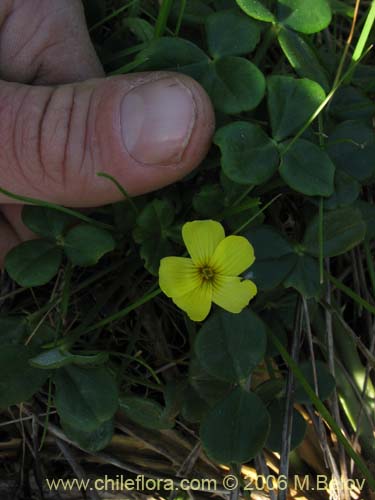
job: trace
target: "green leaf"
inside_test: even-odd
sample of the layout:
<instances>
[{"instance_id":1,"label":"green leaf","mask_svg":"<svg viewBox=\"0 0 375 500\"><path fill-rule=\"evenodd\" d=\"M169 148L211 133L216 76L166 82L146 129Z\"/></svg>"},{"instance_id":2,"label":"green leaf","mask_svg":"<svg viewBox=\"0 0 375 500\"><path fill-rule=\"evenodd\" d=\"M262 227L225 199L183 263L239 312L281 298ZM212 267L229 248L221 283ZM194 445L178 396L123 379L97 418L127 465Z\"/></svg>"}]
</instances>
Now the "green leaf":
<instances>
[{"instance_id":1,"label":"green leaf","mask_svg":"<svg viewBox=\"0 0 375 500\"><path fill-rule=\"evenodd\" d=\"M139 52L136 59L143 63L137 66L137 70L168 70L182 72L198 80L209 94L216 108L222 112L231 114L254 109L261 101L265 92L265 78L259 69L248 60L240 57L228 56L211 61L201 49L187 40L176 38L164 37L152 41L147 48Z\"/></svg>"},{"instance_id":2,"label":"green leaf","mask_svg":"<svg viewBox=\"0 0 375 500\"><path fill-rule=\"evenodd\" d=\"M101 257L115 248L115 241L111 233L103 229L87 224L79 224L71 229L67 234L64 240L64 250L67 256L74 265L83 266L89 266L97 264Z\"/></svg>"},{"instance_id":3,"label":"green leaf","mask_svg":"<svg viewBox=\"0 0 375 500\"><path fill-rule=\"evenodd\" d=\"M184 4L183 24L203 24L207 18L213 11L204 1L200 0L189 0ZM174 0L171 10L171 16L174 20L178 19L180 12L183 7L182 3L183 0Z\"/></svg>"},{"instance_id":4,"label":"green leaf","mask_svg":"<svg viewBox=\"0 0 375 500\"><path fill-rule=\"evenodd\" d=\"M270 418L265 406L259 397L253 393L248 392L238 386L230 394L207 413L202 422L200 429L200 435L203 446L207 454L215 461L226 464L242 464L256 456L264 446L270 427Z\"/></svg>"},{"instance_id":5,"label":"green leaf","mask_svg":"<svg viewBox=\"0 0 375 500\"><path fill-rule=\"evenodd\" d=\"M335 186L334 193L329 197L324 200L324 208L330 210L335 209L346 206L351 204L358 198L360 191L360 185L357 180L350 176L343 170L336 169L335 174L334 184Z\"/></svg>"},{"instance_id":6,"label":"green leaf","mask_svg":"<svg viewBox=\"0 0 375 500\"><path fill-rule=\"evenodd\" d=\"M74 355L68 352L64 352L57 348L55 348L41 353L31 359L30 360L30 365L37 368L42 369L54 369L62 367L73 363Z\"/></svg>"},{"instance_id":7,"label":"green leaf","mask_svg":"<svg viewBox=\"0 0 375 500\"><path fill-rule=\"evenodd\" d=\"M279 285L291 270L295 264L297 257L292 247L286 239L282 237L280 233L271 226L263 225L246 231L245 235L253 246L255 253L255 261L246 276L253 280L260 289L265 290L273 289Z\"/></svg>"},{"instance_id":8,"label":"green leaf","mask_svg":"<svg viewBox=\"0 0 375 500\"><path fill-rule=\"evenodd\" d=\"M61 426L68 438L74 441L82 448L92 453L98 452L110 444L114 431L114 425L113 418L107 421L99 424L97 428L92 431L88 431L86 429L79 426L75 426L70 422L65 422L64 420L60 420Z\"/></svg>"},{"instance_id":9,"label":"green leaf","mask_svg":"<svg viewBox=\"0 0 375 500\"><path fill-rule=\"evenodd\" d=\"M341 121L352 120L371 120L371 119L375 112L375 103L361 90L351 86L343 86L338 89L331 102L329 108L329 112L336 118Z\"/></svg>"},{"instance_id":10,"label":"green leaf","mask_svg":"<svg viewBox=\"0 0 375 500\"><path fill-rule=\"evenodd\" d=\"M366 202L362 200L358 200L355 204L355 207L360 210L363 220L366 225L366 240L371 240L375 239L375 206L371 203Z\"/></svg>"},{"instance_id":11,"label":"green leaf","mask_svg":"<svg viewBox=\"0 0 375 500\"><path fill-rule=\"evenodd\" d=\"M205 72L199 80L213 101L216 109L228 114L235 114L251 110L257 107L263 98L265 93L265 79L261 71L252 63L244 58L231 56L227 56L218 59L210 63L209 70Z\"/></svg>"},{"instance_id":12,"label":"green leaf","mask_svg":"<svg viewBox=\"0 0 375 500\"><path fill-rule=\"evenodd\" d=\"M15 345L20 344L27 338L28 331L27 329L28 323L26 317L21 315L17 315L13 316L4 316L0 317L0 345L9 344Z\"/></svg>"},{"instance_id":13,"label":"green leaf","mask_svg":"<svg viewBox=\"0 0 375 500\"><path fill-rule=\"evenodd\" d=\"M306 255L297 256L297 260L294 268L284 281L284 285L286 288L291 287L295 288L302 295L307 298L317 297L321 291L319 265L318 261L310 256Z\"/></svg>"},{"instance_id":14,"label":"green leaf","mask_svg":"<svg viewBox=\"0 0 375 500\"><path fill-rule=\"evenodd\" d=\"M307 121L325 98L325 93L321 86L314 81L307 79L298 79L288 76L282 76L274 75L269 77L267 81L268 95L268 108L271 121L273 139L280 141L296 133Z\"/></svg>"},{"instance_id":15,"label":"green leaf","mask_svg":"<svg viewBox=\"0 0 375 500\"><path fill-rule=\"evenodd\" d=\"M202 72L207 71L209 59L207 55L197 46L190 41L176 37L160 37L162 38L153 39L146 48L140 51L137 55L135 60L143 63L136 67L138 71L151 70L173 70L188 74L192 76L198 77Z\"/></svg>"},{"instance_id":16,"label":"green leaf","mask_svg":"<svg viewBox=\"0 0 375 500\"><path fill-rule=\"evenodd\" d=\"M259 185L264 183L274 174L277 169L279 161L279 156L277 148L273 142L259 126L246 122L233 122L217 130L214 139L214 143L220 147L222 156L221 162L224 173L231 180L240 184L250 184Z\"/></svg>"},{"instance_id":17,"label":"green leaf","mask_svg":"<svg viewBox=\"0 0 375 500\"><path fill-rule=\"evenodd\" d=\"M62 253L61 249L51 242L43 240L30 240L22 243L10 251L7 255L5 261L5 267L11 278L21 286L27 287L31 287L43 285L49 282L56 274L60 266L62 258Z\"/></svg>"},{"instance_id":18,"label":"green leaf","mask_svg":"<svg viewBox=\"0 0 375 500\"><path fill-rule=\"evenodd\" d=\"M261 0L236 0L239 7L249 16L264 22L275 22L276 18L268 8L264 6Z\"/></svg>"},{"instance_id":19,"label":"green leaf","mask_svg":"<svg viewBox=\"0 0 375 500\"><path fill-rule=\"evenodd\" d=\"M172 225L175 215L175 210L169 201L156 199L146 205L137 218L137 225L133 232L134 240L141 245L140 252L141 257L145 262L146 269L152 274L157 275L161 258L173 254L173 246L170 241L174 239L173 234L174 227Z\"/></svg>"},{"instance_id":20,"label":"green leaf","mask_svg":"<svg viewBox=\"0 0 375 500\"><path fill-rule=\"evenodd\" d=\"M41 353L31 359L30 364L35 367L42 369L54 369L73 364L84 366L85 365L96 365L105 363L108 359L108 353L102 352L92 355L76 355L58 348L55 348Z\"/></svg>"},{"instance_id":21,"label":"green leaf","mask_svg":"<svg viewBox=\"0 0 375 500\"><path fill-rule=\"evenodd\" d=\"M260 28L258 23L236 9L221 10L210 15L206 20L206 27L208 48L211 55L215 58L222 56L233 55L241 55L251 53L258 43L260 38Z\"/></svg>"},{"instance_id":22,"label":"green leaf","mask_svg":"<svg viewBox=\"0 0 375 500\"><path fill-rule=\"evenodd\" d=\"M149 22L144 19L137 17L126 17L123 21L124 26L129 29L132 34L134 34L137 39L141 42L147 42L153 39L154 33L154 28Z\"/></svg>"},{"instance_id":23,"label":"green leaf","mask_svg":"<svg viewBox=\"0 0 375 500\"><path fill-rule=\"evenodd\" d=\"M231 384L224 382L209 374L202 366L196 356L193 356L190 361L189 366L189 380L190 384L202 400L203 400L209 404L214 404L227 394L229 389L231 388Z\"/></svg>"},{"instance_id":24,"label":"green leaf","mask_svg":"<svg viewBox=\"0 0 375 500\"><path fill-rule=\"evenodd\" d=\"M339 124L330 135L327 144L327 150L337 168L342 170L352 177L360 182L368 181L375 173L375 137L373 129L370 125L365 122L351 120Z\"/></svg>"},{"instance_id":25,"label":"green leaf","mask_svg":"<svg viewBox=\"0 0 375 500\"><path fill-rule=\"evenodd\" d=\"M184 395L184 399L181 411L181 415L182 415L184 419L191 423L197 423L201 421L203 417L207 412L209 408L208 403L203 399L200 396L194 388L189 385L186 389Z\"/></svg>"},{"instance_id":26,"label":"green leaf","mask_svg":"<svg viewBox=\"0 0 375 500\"><path fill-rule=\"evenodd\" d=\"M22 220L29 229L42 237L56 239L61 238L67 228L76 222L76 218L60 211L51 208L41 207L33 205L25 205L22 210Z\"/></svg>"},{"instance_id":27,"label":"green leaf","mask_svg":"<svg viewBox=\"0 0 375 500\"><path fill-rule=\"evenodd\" d=\"M350 207L346 207L337 210L324 213L323 228L324 241L323 250L324 257L333 257L347 252L364 240L366 233L366 225L362 218L360 210ZM306 230L303 242L306 251L312 255L319 256L319 242L318 237L319 219L317 214L310 223Z\"/></svg>"},{"instance_id":28,"label":"green leaf","mask_svg":"<svg viewBox=\"0 0 375 500\"><path fill-rule=\"evenodd\" d=\"M322 401L326 400L332 393L335 387L335 378L331 375L327 366L324 362L317 360L315 363L317 376L319 399ZM307 380L311 387L315 387L314 383L313 368L311 361L306 361L299 366L304 376ZM308 404L312 402L301 385L297 380L294 395L295 401L302 404Z\"/></svg>"},{"instance_id":29,"label":"green leaf","mask_svg":"<svg viewBox=\"0 0 375 500\"><path fill-rule=\"evenodd\" d=\"M149 429L168 429L173 427L173 420L167 419L165 416L165 409L157 402L153 400L131 395L132 396L122 396L120 399L120 407L121 409L129 419L142 426Z\"/></svg>"},{"instance_id":30,"label":"green leaf","mask_svg":"<svg viewBox=\"0 0 375 500\"><path fill-rule=\"evenodd\" d=\"M312 34L320 31L324 29L330 24L332 16L330 6L327 0L278 0L277 18L280 23L296 31L307 34Z\"/></svg>"},{"instance_id":31,"label":"green leaf","mask_svg":"<svg viewBox=\"0 0 375 500\"><path fill-rule=\"evenodd\" d=\"M279 354L275 347L269 334L271 332L284 346L288 346L288 335L281 317L275 309L276 308L281 311L282 307L282 303L280 300L276 300L273 308L268 308L262 312L261 318L265 324L267 328L268 341L267 344L266 357L274 357ZM292 317L293 322L294 317Z\"/></svg>"},{"instance_id":32,"label":"green leaf","mask_svg":"<svg viewBox=\"0 0 375 500\"><path fill-rule=\"evenodd\" d=\"M271 425L270 432L267 439L266 447L275 452L280 453L282 448L282 434L285 411L285 400L276 399L267 407L271 420ZM301 444L305 435L307 426L306 422L299 412L294 409L293 412L293 420L291 436L290 449L291 451Z\"/></svg>"},{"instance_id":33,"label":"green leaf","mask_svg":"<svg viewBox=\"0 0 375 500\"><path fill-rule=\"evenodd\" d=\"M232 314L222 311L216 313L205 322L195 340L194 348L198 359L204 369L211 375L221 380L232 382L240 382L245 380L254 370L261 361L266 351L267 335L263 322L251 311L245 309L239 314Z\"/></svg>"},{"instance_id":34,"label":"green leaf","mask_svg":"<svg viewBox=\"0 0 375 500\"><path fill-rule=\"evenodd\" d=\"M71 365L64 368L59 369L56 373L54 381L56 389L55 396L55 404L58 415L66 424L76 428L82 428L89 432L95 431L99 426L113 417L118 407L118 392L115 380L105 367L85 368Z\"/></svg>"},{"instance_id":35,"label":"green leaf","mask_svg":"<svg viewBox=\"0 0 375 500\"><path fill-rule=\"evenodd\" d=\"M224 207L224 193L219 184L206 184L194 195L193 202L193 206L196 211L202 216L215 218L215 216L223 211Z\"/></svg>"},{"instance_id":36,"label":"green leaf","mask_svg":"<svg viewBox=\"0 0 375 500\"><path fill-rule=\"evenodd\" d=\"M285 153L281 155L280 174L284 181L294 190L309 196L331 196L334 190L334 179L335 167L327 153L314 144L303 139L298 139ZM288 142L284 144L288 147Z\"/></svg>"},{"instance_id":37,"label":"green leaf","mask_svg":"<svg viewBox=\"0 0 375 500\"><path fill-rule=\"evenodd\" d=\"M31 348L21 345L2 345L0 352L0 408L4 409L11 405L17 404L28 401L42 386L48 378L49 374L46 370L39 370L30 366L29 360L35 353Z\"/></svg>"},{"instance_id":38,"label":"green leaf","mask_svg":"<svg viewBox=\"0 0 375 500\"><path fill-rule=\"evenodd\" d=\"M322 66L315 52L305 40L299 35L293 31L286 28L281 28L278 35L278 40L282 49L290 64L301 77L305 77L318 83L326 92L330 90L330 85L326 71Z\"/></svg>"}]
</instances>

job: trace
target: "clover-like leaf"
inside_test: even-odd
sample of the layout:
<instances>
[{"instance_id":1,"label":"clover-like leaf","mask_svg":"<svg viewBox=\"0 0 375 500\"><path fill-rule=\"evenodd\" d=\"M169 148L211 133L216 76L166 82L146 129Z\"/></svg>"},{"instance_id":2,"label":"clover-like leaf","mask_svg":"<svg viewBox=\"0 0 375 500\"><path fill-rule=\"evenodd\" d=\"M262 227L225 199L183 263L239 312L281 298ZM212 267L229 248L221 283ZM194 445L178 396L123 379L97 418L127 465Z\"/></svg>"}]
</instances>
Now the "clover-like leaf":
<instances>
[{"instance_id":1,"label":"clover-like leaf","mask_svg":"<svg viewBox=\"0 0 375 500\"><path fill-rule=\"evenodd\" d=\"M366 235L366 225L359 210L352 207L346 207L332 211L326 212L323 221L323 233L324 237L323 244L323 253L325 257L332 257L342 254L350 250L363 241ZM311 221L306 230L304 237L303 244L307 252L315 256L319 256L319 218L317 214Z\"/></svg>"},{"instance_id":2,"label":"clover-like leaf","mask_svg":"<svg viewBox=\"0 0 375 500\"><path fill-rule=\"evenodd\" d=\"M367 182L375 173L375 138L374 131L371 125L364 121L351 120L340 123L330 135L327 142L327 151L337 167L339 169L345 172L353 178L360 182Z\"/></svg>"},{"instance_id":3,"label":"clover-like leaf","mask_svg":"<svg viewBox=\"0 0 375 500\"><path fill-rule=\"evenodd\" d=\"M318 32L324 29L330 24L332 16L331 9L328 0L278 0L277 7L277 14L278 22L296 31L306 34L310 34Z\"/></svg>"},{"instance_id":4,"label":"clover-like leaf","mask_svg":"<svg viewBox=\"0 0 375 500\"><path fill-rule=\"evenodd\" d=\"M118 407L118 392L115 380L105 367L101 366L97 367L84 368L77 366L70 365L59 369L56 373L54 380L56 389L55 398L55 403L58 414L62 421L74 428L81 428L88 432L94 432L99 426L113 417Z\"/></svg>"},{"instance_id":5,"label":"clover-like leaf","mask_svg":"<svg viewBox=\"0 0 375 500\"><path fill-rule=\"evenodd\" d=\"M271 121L272 131L272 135L275 140L280 141L297 132L307 121L325 98L325 93L321 86L314 81L307 79L298 79L288 76L275 75L269 77L267 81L268 95L268 108Z\"/></svg>"},{"instance_id":6,"label":"clover-like leaf","mask_svg":"<svg viewBox=\"0 0 375 500\"><path fill-rule=\"evenodd\" d=\"M210 63L208 69L199 80L211 97L216 108L224 113L233 114L251 110L257 107L263 98L265 93L265 79L261 71L252 63L245 58L232 56L227 56L218 59Z\"/></svg>"},{"instance_id":7,"label":"clover-like leaf","mask_svg":"<svg viewBox=\"0 0 375 500\"><path fill-rule=\"evenodd\" d=\"M299 139L288 148L288 143L286 143L287 151L281 156L280 174L286 183L294 190L310 196L331 196L334 190L334 179L335 167L328 154L313 143L303 139Z\"/></svg>"},{"instance_id":8,"label":"clover-like leaf","mask_svg":"<svg viewBox=\"0 0 375 500\"><path fill-rule=\"evenodd\" d=\"M242 55L253 51L260 39L260 27L258 23L247 16L237 9L231 9L229 10L221 10L210 15L206 20L207 41L210 54L214 57L233 55Z\"/></svg>"},{"instance_id":9,"label":"clover-like leaf","mask_svg":"<svg viewBox=\"0 0 375 500\"><path fill-rule=\"evenodd\" d=\"M5 409L11 405L17 404L28 401L41 387L45 382L49 375L48 371L36 369L29 364L29 360L35 353L31 348L21 345L2 345L0 352L0 408Z\"/></svg>"},{"instance_id":10,"label":"clover-like leaf","mask_svg":"<svg viewBox=\"0 0 375 500\"><path fill-rule=\"evenodd\" d=\"M80 266L89 266L94 265L107 253L111 251L115 248L115 240L109 231L87 224L80 224L69 230L69 231L64 239L64 250L67 256L73 264Z\"/></svg>"},{"instance_id":11,"label":"clover-like leaf","mask_svg":"<svg viewBox=\"0 0 375 500\"><path fill-rule=\"evenodd\" d=\"M245 235L253 245L256 258L246 277L252 279L260 289L269 290L277 287L289 273L295 265L297 258L292 246L273 226L262 225L246 231Z\"/></svg>"},{"instance_id":12,"label":"clover-like leaf","mask_svg":"<svg viewBox=\"0 0 375 500\"><path fill-rule=\"evenodd\" d=\"M265 325L253 312L245 310L235 315L224 312L219 312L212 316L202 327L196 339L194 346L196 355L204 369L211 375L219 379L231 382L240 382L247 378L260 362L266 352L267 335Z\"/></svg>"},{"instance_id":13,"label":"clover-like leaf","mask_svg":"<svg viewBox=\"0 0 375 500\"><path fill-rule=\"evenodd\" d=\"M30 240L22 243L10 251L7 255L5 261L5 267L11 278L21 286L28 287L40 286L47 283L57 274L62 258L62 250L53 243L45 240Z\"/></svg>"},{"instance_id":14,"label":"clover-like leaf","mask_svg":"<svg viewBox=\"0 0 375 500\"><path fill-rule=\"evenodd\" d=\"M330 83L328 78L328 74L326 70L319 59L317 54L313 48L306 42L302 36L290 29L283 27L278 31L278 40L283 51L289 62L298 74L299 76L304 77L317 82L327 93L330 88Z\"/></svg>"},{"instance_id":15,"label":"clover-like leaf","mask_svg":"<svg viewBox=\"0 0 375 500\"><path fill-rule=\"evenodd\" d=\"M78 220L73 216L52 208L41 207L32 205L24 205L22 212L22 219L25 225L32 231L42 237L56 239L61 237L67 229L70 226Z\"/></svg>"},{"instance_id":16,"label":"clover-like leaf","mask_svg":"<svg viewBox=\"0 0 375 500\"><path fill-rule=\"evenodd\" d=\"M249 16L264 22L275 22L276 20L274 14L263 4L262 0L236 0L239 7Z\"/></svg>"},{"instance_id":17,"label":"clover-like leaf","mask_svg":"<svg viewBox=\"0 0 375 500\"><path fill-rule=\"evenodd\" d=\"M264 445L270 428L270 417L263 402L256 394L246 391L240 387L236 387L227 397L220 401L205 415L200 428L200 435L203 446L208 455L216 461L226 464L241 464L248 461L258 454ZM252 414L255 418L249 418Z\"/></svg>"},{"instance_id":18,"label":"clover-like leaf","mask_svg":"<svg viewBox=\"0 0 375 500\"><path fill-rule=\"evenodd\" d=\"M279 161L279 156L277 148L275 144L259 126L246 122L233 122L217 130L213 141L220 147L222 155L221 164L225 175L230 179L240 184L251 184L258 185L264 183L274 174L277 169Z\"/></svg>"}]
</instances>

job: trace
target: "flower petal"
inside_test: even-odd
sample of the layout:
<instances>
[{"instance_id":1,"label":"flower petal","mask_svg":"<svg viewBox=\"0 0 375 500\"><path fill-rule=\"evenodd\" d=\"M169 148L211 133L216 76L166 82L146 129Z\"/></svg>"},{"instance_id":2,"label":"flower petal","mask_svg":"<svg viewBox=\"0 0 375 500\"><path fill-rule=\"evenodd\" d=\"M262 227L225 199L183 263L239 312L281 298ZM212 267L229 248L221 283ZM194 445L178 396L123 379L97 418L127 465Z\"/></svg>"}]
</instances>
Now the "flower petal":
<instances>
[{"instance_id":1,"label":"flower petal","mask_svg":"<svg viewBox=\"0 0 375 500\"><path fill-rule=\"evenodd\" d=\"M206 265L213 254L218 244L225 238L225 234L223 226L218 222L211 220L204 220L202 221L194 221L185 223L182 229L183 240L194 263L198 266Z\"/></svg>"},{"instance_id":2,"label":"flower petal","mask_svg":"<svg viewBox=\"0 0 375 500\"><path fill-rule=\"evenodd\" d=\"M166 257L160 260L159 275L159 285L162 291L169 297L183 295L198 287L201 281L200 281L198 272L191 259L182 257Z\"/></svg>"},{"instance_id":3,"label":"flower petal","mask_svg":"<svg viewBox=\"0 0 375 500\"><path fill-rule=\"evenodd\" d=\"M202 285L186 294L182 296L171 298L176 305L187 313L191 320L196 321L202 321L206 318L210 311L212 302L212 285L208 283L203 282Z\"/></svg>"},{"instance_id":4,"label":"flower petal","mask_svg":"<svg viewBox=\"0 0 375 500\"><path fill-rule=\"evenodd\" d=\"M211 266L215 268L217 273L227 276L237 276L251 266L255 260L253 247L245 237L232 235L227 237L219 243L210 262Z\"/></svg>"},{"instance_id":5,"label":"flower petal","mask_svg":"<svg viewBox=\"0 0 375 500\"><path fill-rule=\"evenodd\" d=\"M239 313L247 306L249 302L257 293L257 287L251 280L242 280L238 277L218 276L213 288L212 301L224 309L232 313Z\"/></svg>"}]
</instances>

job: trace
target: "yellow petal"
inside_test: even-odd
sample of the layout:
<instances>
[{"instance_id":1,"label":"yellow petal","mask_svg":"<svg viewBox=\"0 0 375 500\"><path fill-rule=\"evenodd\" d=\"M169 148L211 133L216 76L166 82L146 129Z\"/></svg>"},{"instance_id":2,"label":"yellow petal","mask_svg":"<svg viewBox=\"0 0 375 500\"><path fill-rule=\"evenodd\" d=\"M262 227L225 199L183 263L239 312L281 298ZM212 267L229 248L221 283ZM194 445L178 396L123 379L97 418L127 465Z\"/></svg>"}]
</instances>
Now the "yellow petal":
<instances>
[{"instance_id":1,"label":"yellow petal","mask_svg":"<svg viewBox=\"0 0 375 500\"><path fill-rule=\"evenodd\" d=\"M208 283L203 282L202 285L182 296L178 297L173 297L172 299L175 304L187 313L191 320L196 321L202 321L206 318L209 313L211 308L212 298L212 285Z\"/></svg>"},{"instance_id":2,"label":"yellow petal","mask_svg":"<svg viewBox=\"0 0 375 500\"><path fill-rule=\"evenodd\" d=\"M183 295L198 287L200 283L199 274L191 259L180 257L166 257L161 260L159 270L159 285L162 291L169 297Z\"/></svg>"},{"instance_id":3,"label":"yellow petal","mask_svg":"<svg viewBox=\"0 0 375 500\"><path fill-rule=\"evenodd\" d=\"M245 237L232 235L227 237L219 243L210 262L210 265L215 268L217 273L227 276L237 276L251 266L255 260L253 247Z\"/></svg>"},{"instance_id":4,"label":"yellow petal","mask_svg":"<svg viewBox=\"0 0 375 500\"><path fill-rule=\"evenodd\" d=\"M251 280L242 280L238 277L218 276L216 279L215 284L213 288L212 301L224 309L232 313L238 313L242 311L242 309L246 307L251 299L257 294L257 286Z\"/></svg>"},{"instance_id":5,"label":"yellow petal","mask_svg":"<svg viewBox=\"0 0 375 500\"><path fill-rule=\"evenodd\" d=\"M213 254L218 244L225 238L225 234L223 226L218 222L211 220L204 220L202 221L194 221L185 223L182 229L183 240L194 263L198 266L206 265Z\"/></svg>"}]
</instances>

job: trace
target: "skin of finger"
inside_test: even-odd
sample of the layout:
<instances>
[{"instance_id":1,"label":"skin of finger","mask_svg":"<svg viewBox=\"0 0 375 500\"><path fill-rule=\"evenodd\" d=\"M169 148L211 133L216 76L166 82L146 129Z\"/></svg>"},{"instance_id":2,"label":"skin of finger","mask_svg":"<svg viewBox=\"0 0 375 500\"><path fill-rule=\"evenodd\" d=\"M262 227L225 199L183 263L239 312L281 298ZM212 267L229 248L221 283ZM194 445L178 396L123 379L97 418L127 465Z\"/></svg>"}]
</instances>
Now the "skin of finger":
<instances>
[{"instance_id":1,"label":"skin of finger","mask_svg":"<svg viewBox=\"0 0 375 500\"><path fill-rule=\"evenodd\" d=\"M21 195L34 197L73 207L85 207L102 205L120 200L122 196L116 187L106 179L97 177L97 172L105 172L117 179L131 196L142 194L160 188L183 178L201 162L209 148L214 128L214 114L208 96L198 83L184 75L167 72L154 72L91 80L86 82L58 87L28 87L12 84L0 85L0 172L2 186ZM121 104L126 94L139 85L163 78L172 78L182 83L190 92L195 102L195 123L188 143L178 162L170 165L144 165L136 161L125 148L122 133ZM0 195L0 202L8 201L5 195Z\"/></svg>"},{"instance_id":2,"label":"skin of finger","mask_svg":"<svg viewBox=\"0 0 375 500\"><path fill-rule=\"evenodd\" d=\"M92 45L86 24L81 0L2 0L0 7L0 76L5 79L17 82L32 82L36 84L54 84L75 82L104 75L104 71ZM35 234L24 225L21 217L22 205L4 204L1 211L11 227L2 222L0 228L5 227L4 233L0 232L3 239L3 250L12 248L18 238L23 241L35 238ZM7 236L9 240L7 245Z\"/></svg>"},{"instance_id":3,"label":"skin of finger","mask_svg":"<svg viewBox=\"0 0 375 500\"><path fill-rule=\"evenodd\" d=\"M0 4L0 78L10 81L22 83L47 84L60 84L80 81L104 75L103 69L98 59L90 39L85 20L84 12L81 0L2 0Z\"/></svg>"},{"instance_id":4,"label":"skin of finger","mask_svg":"<svg viewBox=\"0 0 375 500\"><path fill-rule=\"evenodd\" d=\"M11 204L7 204L2 206L2 213L7 222L10 224L20 241L24 241L37 238L37 236L23 223L22 218L22 213L23 205Z\"/></svg>"},{"instance_id":5,"label":"skin of finger","mask_svg":"<svg viewBox=\"0 0 375 500\"><path fill-rule=\"evenodd\" d=\"M0 236L1 234L0 241L0 269L4 268L4 261L7 254L11 249L19 244L20 240L13 228L3 218L0 213Z\"/></svg>"}]
</instances>

